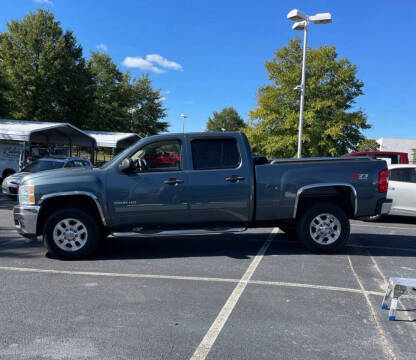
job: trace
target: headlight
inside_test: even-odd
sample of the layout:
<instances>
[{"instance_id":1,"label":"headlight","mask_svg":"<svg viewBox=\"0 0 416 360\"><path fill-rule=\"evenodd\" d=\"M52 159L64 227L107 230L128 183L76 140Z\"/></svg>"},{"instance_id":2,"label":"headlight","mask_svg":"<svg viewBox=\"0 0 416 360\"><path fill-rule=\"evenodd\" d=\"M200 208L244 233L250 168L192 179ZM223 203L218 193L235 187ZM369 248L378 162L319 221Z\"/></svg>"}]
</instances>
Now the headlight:
<instances>
[{"instance_id":1,"label":"headlight","mask_svg":"<svg viewBox=\"0 0 416 360\"><path fill-rule=\"evenodd\" d=\"M19 186L18 194L19 202L21 204L30 205L34 205L35 203L34 189L34 185L23 185Z\"/></svg>"}]
</instances>

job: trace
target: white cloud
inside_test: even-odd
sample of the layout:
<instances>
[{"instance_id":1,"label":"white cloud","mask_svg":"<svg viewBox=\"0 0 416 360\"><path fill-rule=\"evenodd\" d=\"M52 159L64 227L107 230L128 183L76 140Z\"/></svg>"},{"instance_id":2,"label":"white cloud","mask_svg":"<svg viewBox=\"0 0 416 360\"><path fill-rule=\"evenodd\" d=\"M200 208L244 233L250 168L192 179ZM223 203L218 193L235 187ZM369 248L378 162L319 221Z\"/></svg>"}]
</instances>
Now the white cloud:
<instances>
[{"instance_id":1,"label":"white cloud","mask_svg":"<svg viewBox=\"0 0 416 360\"><path fill-rule=\"evenodd\" d=\"M46 4L53 5L53 2L50 0L32 0L36 3L42 4Z\"/></svg>"},{"instance_id":2,"label":"white cloud","mask_svg":"<svg viewBox=\"0 0 416 360\"><path fill-rule=\"evenodd\" d=\"M171 91L169 90L164 90L160 92L163 93L161 94L167 95L171 93Z\"/></svg>"},{"instance_id":3,"label":"white cloud","mask_svg":"<svg viewBox=\"0 0 416 360\"><path fill-rule=\"evenodd\" d=\"M157 73L161 73L165 72L165 69L169 69L179 71L183 71L182 66L178 63L167 59L157 54L148 54L144 58L140 56L132 57L127 57L123 60L122 64L127 67L132 67L139 68L143 70L150 71Z\"/></svg>"},{"instance_id":4,"label":"white cloud","mask_svg":"<svg viewBox=\"0 0 416 360\"><path fill-rule=\"evenodd\" d=\"M108 49L107 45L103 44L98 44L97 47L98 50L101 51L106 52Z\"/></svg>"},{"instance_id":5,"label":"white cloud","mask_svg":"<svg viewBox=\"0 0 416 360\"><path fill-rule=\"evenodd\" d=\"M162 96L162 98L161 96L159 100L161 101L165 101L166 99L166 97Z\"/></svg>"},{"instance_id":6,"label":"white cloud","mask_svg":"<svg viewBox=\"0 0 416 360\"><path fill-rule=\"evenodd\" d=\"M149 54L147 55L146 56L146 60L157 64L162 67L179 71L183 71L183 70L182 66L178 63L173 61L171 61L157 54Z\"/></svg>"},{"instance_id":7,"label":"white cloud","mask_svg":"<svg viewBox=\"0 0 416 360\"><path fill-rule=\"evenodd\" d=\"M123 60L122 64L127 67L139 68L143 70L151 71L157 73L161 73L165 72L165 71L152 64L151 62L139 56L135 57L127 57Z\"/></svg>"}]
</instances>

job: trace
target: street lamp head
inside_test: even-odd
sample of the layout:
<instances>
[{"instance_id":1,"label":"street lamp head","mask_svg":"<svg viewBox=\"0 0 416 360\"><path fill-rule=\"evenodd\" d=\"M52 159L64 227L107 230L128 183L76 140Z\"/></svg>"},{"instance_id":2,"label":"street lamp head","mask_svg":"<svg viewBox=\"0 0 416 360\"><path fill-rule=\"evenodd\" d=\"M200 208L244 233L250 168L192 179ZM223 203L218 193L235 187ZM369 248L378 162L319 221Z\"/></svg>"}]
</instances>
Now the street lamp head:
<instances>
[{"instance_id":1,"label":"street lamp head","mask_svg":"<svg viewBox=\"0 0 416 360\"><path fill-rule=\"evenodd\" d=\"M315 15L309 17L309 20L313 21L316 24L324 24L331 23L332 21L332 17L330 13L319 13Z\"/></svg>"},{"instance_id":2,"label":"street lamp head","mask_svg":"<svg viewBox=\"0 0 416 360\"><path fill-rule=\"evenodd\" d=\"M187 115L184 114L180 114L180 117L184 119L187 118Z\"/></svg>"},{"instance_id":3,"label":"street lamp head","mask_svg":"<svg viewBox=\"0 0 416 360\"><path fill-rule=\"evenodd\" d=\"M307 22L305 21L297 21L299 22L295 22L292 27L292 30L305 30L305 29L307 26Z\"/></svg>"},{"instance_id":4,"label":"street lamp head","mask_svg":"<svg viewBox=\"0 0 416 360\"><path fill-rule=\"evenodd\" d=\"M287 15L287 19L291 20L296 22L305 21L308 19L308 16L299 10L297 9L292 9Z\"/></svg>"}]
</instances>

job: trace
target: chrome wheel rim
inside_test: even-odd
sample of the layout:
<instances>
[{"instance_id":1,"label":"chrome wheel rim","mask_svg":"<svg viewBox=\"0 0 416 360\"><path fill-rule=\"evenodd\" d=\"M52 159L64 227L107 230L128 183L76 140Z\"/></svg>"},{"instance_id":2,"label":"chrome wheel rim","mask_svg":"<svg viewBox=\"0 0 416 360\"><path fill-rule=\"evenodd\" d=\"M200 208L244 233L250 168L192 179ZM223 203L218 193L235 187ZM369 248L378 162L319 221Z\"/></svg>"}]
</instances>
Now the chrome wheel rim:
<instances>
[{"instance_id":1,"label":"chrome wheel rim","mask_svg":"<svg viewBox=\"0 0 416 360\"><path fill-rule=\"evenodd\" d=\"M341 224L337 217L331 214L327 213L323 213L318 215L311 221L310 226L310 235L313 240L317 243L321 245L328 245L332 244L337 241L341 234Z\"/></svg>"},{"instance_id":2,"label":"chrome wheel rim","mask_svg":"<svg viewBox=\"0 0 416 360\"><path fill-rule=\"evenodd\" d=\"M88 232L86 226L80 220L71 218L67 218L59 221L55 226L53 232L53 239L56 245L62 250L71 252L80 250L86 244L88 237Z\"/></svg>"}]
</instances>

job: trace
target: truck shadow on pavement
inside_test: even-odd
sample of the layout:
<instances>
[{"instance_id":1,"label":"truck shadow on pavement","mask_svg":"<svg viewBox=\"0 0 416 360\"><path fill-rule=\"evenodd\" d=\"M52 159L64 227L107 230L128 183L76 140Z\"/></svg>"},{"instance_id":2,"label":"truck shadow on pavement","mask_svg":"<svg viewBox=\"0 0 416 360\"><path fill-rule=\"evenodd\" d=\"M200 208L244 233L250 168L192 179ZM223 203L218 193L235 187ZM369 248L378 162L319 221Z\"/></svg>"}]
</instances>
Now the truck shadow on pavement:
<instances>
[{"instance_id":1,"label":"truck shadow on pavement","mask_svg":"<svg viewBox=\"0 0 416 360\"><path fill-rule=\"evenodd\" d=\"M270 233L265 231L256 233L188 236L176 237L111 238L104 240L99 249L93 256L83 261L138 259L157 259L203 257L227 257L237 259L248 259L256 255ZM389 256L412 257L416 256L416 236L383 234L353 233L347 245L337 251L335 255ZM23 238L16 233L10 236L12 228L0 228L0 258L32 258L45 256L46 252L41 241L30 241ZM313 255L304 247L302 243L284 233L278 233L270 245L265 256L276 255ZM46 257L53 259L53 255L47 254Z\"/></svg>"},{"instance_id":2,"label":"truck shadow on pavement","mask_svg":"<svg viewBox=\"0 0 416 360\"><path fill-rule=\"evenodd\" d=\"M255 256L270 233L250 233L252 234L224 235L214 236L210 235L200 236L176 237L142 238L138 239L130 238L110 238L105 241L98 252L91 260L143 259L151 259L223 256L238 259L247 259ZM369 250L373 256L393 256L412 257L416 255L416 236L373 234L360 234L351 234L351 240L345 247L337 251L336 255L352 255L357 254L365 256ZM299 241L285 234L281 233L276 235L275 239L270 245L265 256L276 255L303 255L312 254Z\"/></svg>"}]
</instances>

